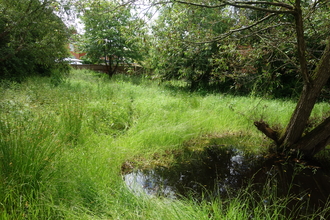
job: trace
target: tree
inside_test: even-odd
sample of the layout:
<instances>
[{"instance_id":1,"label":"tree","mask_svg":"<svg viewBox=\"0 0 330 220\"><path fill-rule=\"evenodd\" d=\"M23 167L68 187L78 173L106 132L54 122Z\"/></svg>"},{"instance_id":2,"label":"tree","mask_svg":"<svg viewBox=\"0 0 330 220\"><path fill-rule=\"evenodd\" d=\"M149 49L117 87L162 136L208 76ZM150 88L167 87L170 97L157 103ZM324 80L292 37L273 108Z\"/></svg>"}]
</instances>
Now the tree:
<instances>
[{"instance_id":1,"label":"tree","mask_svg":"<svg viewBox=\"0 0 330 220\"><path fill-rule=\"evenodd\" d=\"M330 76L330 39L328 34L323 36L327 39L322 39L324 47L322 55L319 59L311 58L315 65L310 69L308 59L312 55L306 48L306 35L311 35L306 32L304 23L307 20L314 20L321 16L314 12L321 11L329 16L330 3L326 0L310 1L297 0L293 1L288 1L284 0L280 1L233 1L219 0L218 2L204 3L200 1L188 1L174 0L173 2L200 7L216 9L229 6L238 9L239 12L246 10L258 12L264 12L259 14L251 20L246 20L240 14L238 22L241 26L231 30L227 34L223 34L213 38L213 41L218 41L228 36L257 27L275 17L279 18L286 17L288 23L293 23L295 31L295 53L297 57L299 72L303 82L303 87L300 95L299 100L288 124L282 131L276 131L268 126L268 124L262 120L253 122L256 127L275 142L279 150L290 151L290 150L299 151L308 156L312 156L327 146L330 142L330 117L326 118L323 122L310 131L305 129L313 108L320 94L322 89L326 84ZM323 25L323 28L328 27L327 20L320 20L319 26ZM255 33L261 33L262 29L252 31ZM277 26L273 22L268 25ZM285 32L283 28L280 31Z\"/></svg>"},{"instance_id":2,"label":"tree","mask_svg":"<svg viewBox=\"0 0 330 220\"><path fill-rule=\"evenodd\" d=\"M182 79L188 82L192 90L203 88L203 90L212 85L216 85L219 80L219 76L215 70L220 67L218 65L213 65L213 56L219 50L219 46L216 42L212 42L203 44L196 44L192 41L201 41L210 36L223 33L235 22L229 15L228 11L224 10L214 10L205 8L191 7L187 7L184 5L174 4L164 7L159 13L158 18L152 28L153 40L154 46L151 51L150 61L149 65L163 80L176 79Z\"/></svg>"},{"instance_id":3,"label":"tree","mask_svg":"<svg viewBox=\"0 0 330 220\"><path fill-rule=\"evenodd\" d=\"M292 64L294 60L292 45L283 43L287 40L292 38L291 27L285 26L291 29L285 34L277 34L267 26L270 22L266 21L263 25L259 24L259 29L269 30L268 36L258 33L253 35L251 29L236 31L231 38L216 40L218 38L223 38L244 24L249 26L249 22L256 22L258 18L262 18L263 14L245 10L235 11L224 8L215 8L199 7L195 5L171 4L160 10L158 18L153 26L154 46L151 51L149 65L154 73L164 80L175 79L186 80L191 90L203 89L229 92L229 90L237 94L259 93L274 97L292 96L297 94L296 89L292 89L293 86L299 88L300 83L295 83L297 73L296 66ZM271 22L277 22L278 29L283 27L287 18L284 17ZM283 86L282 81L289 81L293 83Z\"/></svg>"},{"instance_id":4,"label":"tree","mask_svg":"<svg viewBox=\"0 0 330 220\"><path fill-rule=\"evenodd\" d=\"M1 78L13 78L18 79L33 74L40 74L47 75L54 69L60 67L61 63L55 61L59 59L67 56L67 51L66 44L68 37L67 29L62 21L54 12L53 4L56 1L46 0L42 1L36 0L20 0L12 1L0 0L0 66Z\"/></svg>"},{"instance_id":5,"label":"tree","mask_svg":"<svg viewBox=\"0 0 330 220\"><path fill-rule=\"evenodd\" d=\"M113 75L116 72L119 65L129 64L141 60L143 55L141 48L142 37L144 33L144 29L141 26L141 19L133 16L131 12L131 7L127 6L120 6L116 3L104 0L97 1L91 1L89 4L88 9L84 9L82 19L85 25L85 32L83 38L83 51L88 53L85 55L95 63L104 63L110 67L108 72L109 76Z\"/></svg>"}]
</instances>

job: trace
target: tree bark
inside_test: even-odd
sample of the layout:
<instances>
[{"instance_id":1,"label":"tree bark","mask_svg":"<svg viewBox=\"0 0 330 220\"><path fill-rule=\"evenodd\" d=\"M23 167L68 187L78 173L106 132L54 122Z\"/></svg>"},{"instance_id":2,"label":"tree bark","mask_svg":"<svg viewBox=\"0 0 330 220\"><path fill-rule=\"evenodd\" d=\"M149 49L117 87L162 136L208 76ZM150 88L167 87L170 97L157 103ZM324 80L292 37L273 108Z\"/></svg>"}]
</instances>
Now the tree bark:
<instances>
[{"instance_id":1,"label":"tree bark","mask_svg":"<svg viewBox=\"0 0 330 220\"><path fill-rule=\"evenodd\" d=\"M303 89L301 95L294 112L287 127L281 136L279 142L281 145L290 146L297 142L301 137L317 98L319 94L311 93L312 88L312 84L309 77L308 73L306 55L305 56L306 47L304 37L304 28L303 24L302 13L300 5L300 0L296 0L295 3L294 15L295 19L296 34L297 42L297 49L300 66L300 72L302 76L304 84Z\"/></svg>"},{"instance_id":2,"label":"tree bark","mask_svg":"<svg viewBox=\"0 0 330 220\"><path fill-rule=\"evenodd\" d=\"M329 117L325 120L318 126L299 140L295 147L297 149L303 152L305 155L312 156L317 153L323 149L329 144L330 140L330 117Z\"/></svg>"},{"instance_id":3,"label":"tree bark","mask_svg":"<svg viewBox=\"0 0 330 220\"><path fill-rule=\"evenodd\" d=\"M313 108L320 94L322 89L329 79L330 75L330 36L327 41L327 45L321 58L316 68L310 76L310 82L305 82L300 98L292 115L289 123L284 131L278 140L269 135L269 126L261 126L261 124L255 122L256 127L268 137L274 140L279 147L286 149L295 149L299 150L308 156L312 156L326 147L326 145L330 144L330 117L324 120L325 121L303 136L303 133Z\"/></svg>"},{"instance_id":4,"label":"tree bark","mask_svg":"<svg viewBox=\"0 0 330 220\"><path fill-rule=\"evenodd\" d=\"M257 128L259 130L264 133L267 137L275 141L275 142L278 146L278 135L277 131L274 130L270 128L268 124L262 120L258 121L255 121L254 124Z\"/></svg>"},{"instance_id":5,"label":"tree bark","mask_svg":"<svg viewBox=\"0 0 330 220\"><path fill-rule=\"evenodd\" d=\"M291 146L297 143L302 136L308 119L315 104L321 92L321 90L328 80L330 76L330 45L328 39L327 46L321 59L311 78L312 79L311 83L305 83L303 90L300 97L299 101L288 125L284 133L281 134L280 142L282 146Z\"/></svg>"}]
</instances>

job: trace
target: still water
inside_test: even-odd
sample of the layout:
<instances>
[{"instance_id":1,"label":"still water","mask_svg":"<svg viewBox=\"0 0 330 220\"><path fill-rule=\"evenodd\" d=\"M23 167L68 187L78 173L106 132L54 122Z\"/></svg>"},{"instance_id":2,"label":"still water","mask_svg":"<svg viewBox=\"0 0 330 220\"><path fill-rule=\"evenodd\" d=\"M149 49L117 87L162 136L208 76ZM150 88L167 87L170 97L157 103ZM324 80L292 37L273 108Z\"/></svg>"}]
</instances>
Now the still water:
<instances>
[{"instance_id":1,"label":"still water","mask_svg":"<svg viewBox=\"0 0 330 220\"><path fill-rule=\"evenodd\" d=\"M142 193L151 196L159 196L174 199L178 199L182 197L193 197L197 199L211 199L215 197L219 197L228 198L234 196L242 189L247 187L261 195L264 195L265 202L267 202L267 194L271 193L279 197L289 196L293 198L291 204L292 206L296 206L308 200L309 208L318 208L325 205L330 194L330 173L320 165L314 163L303 161L293 157L277 155L266 155L268 156L247 154L233 147L213 146L209 146L197 155L191 155L191 160L184 160L178 159L177 163L170 167L165 167L159 166L152 169L134 169L122 175L126 184L134 193L138 194Z\"/></svg>"}]
</instances>

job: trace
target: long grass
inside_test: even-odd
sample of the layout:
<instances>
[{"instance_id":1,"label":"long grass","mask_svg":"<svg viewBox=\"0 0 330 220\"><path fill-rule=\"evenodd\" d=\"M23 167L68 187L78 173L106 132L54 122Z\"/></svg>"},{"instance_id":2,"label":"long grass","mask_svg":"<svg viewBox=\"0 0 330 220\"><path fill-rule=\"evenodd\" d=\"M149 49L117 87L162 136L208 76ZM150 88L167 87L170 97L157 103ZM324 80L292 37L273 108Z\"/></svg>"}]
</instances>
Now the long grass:
<instances>
[{"instance_id":1,"label":"long grass","mask_svg":"<svg viewBox=\"0 0 330 220\"><path fill-rule=\"evenodd\" d=\"M254 128L253 121L262 119L279 128L287 122L295 104L290 101L270 100L254 97L236 97L217 94L202 95L176 90L172 90L142 77L115 76L110 80L105 75L81 71L73 71L69 78L55 85L48 78L31 78L23 83L2 82L0 93L0 219L224 219L286 219L278 213L281 209L281 205L278 201L274 207L265 210L265 203L255 201L244 193L237 199L223 201L216 199L212 202L198 202L193 199L177 200L139 196L132 194L122 181L121 167L124 162L138 156L151 160L153 154L171 150L180 149L186 142L206 135L223 137L224 143L236 145L255 152L262 151L270 142ZM324 103L317 106L315 115L325 114L329 105Z\"/></svg>"}]
</instances>

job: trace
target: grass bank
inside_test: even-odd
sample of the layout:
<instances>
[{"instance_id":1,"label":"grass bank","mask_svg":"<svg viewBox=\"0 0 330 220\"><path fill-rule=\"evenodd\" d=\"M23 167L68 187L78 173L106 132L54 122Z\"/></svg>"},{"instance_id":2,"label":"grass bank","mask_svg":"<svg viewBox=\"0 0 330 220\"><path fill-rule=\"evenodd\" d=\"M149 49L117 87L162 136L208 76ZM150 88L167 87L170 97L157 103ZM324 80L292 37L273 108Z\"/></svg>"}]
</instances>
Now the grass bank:
<instances>
[{"instance_id":1,"label":"grass bank","mask_svg":"<svg viewBox=\"0 0 330 220\"><path fill-rule=\"evenodd\" d=\"M274 198L274 206L268 208L262 203L255 202L254 207L249 207L246 201L250 198L244 190L240 197L227 201L216 199L212 202L200 202L193 199L174 200L136 196L127 189L120 174L122 164L127 160L141 155L146 161L151 160L154 154L170 150L180 149L186 142L206 135L222 137L224 144L237 146L253 152L263 151L270 142L252 126L254 120L263 119L271 124L280 127L287 122L295 104L291 101L269 100L253 97L237 97L218 94L201 95L169 89L145 78L124 76L115 76L110 80L106 76L89 72L73 71L67 79L55 84L49 78L31 78L23 83L2 82L0 89L0 173L0 219L211 219L248 219L250 215L255 219L286 219L279 212L282 206L280 201ZM315 116L324 114L330 105L320 103L314 111Z\"/></svg>"}]
</instances>

